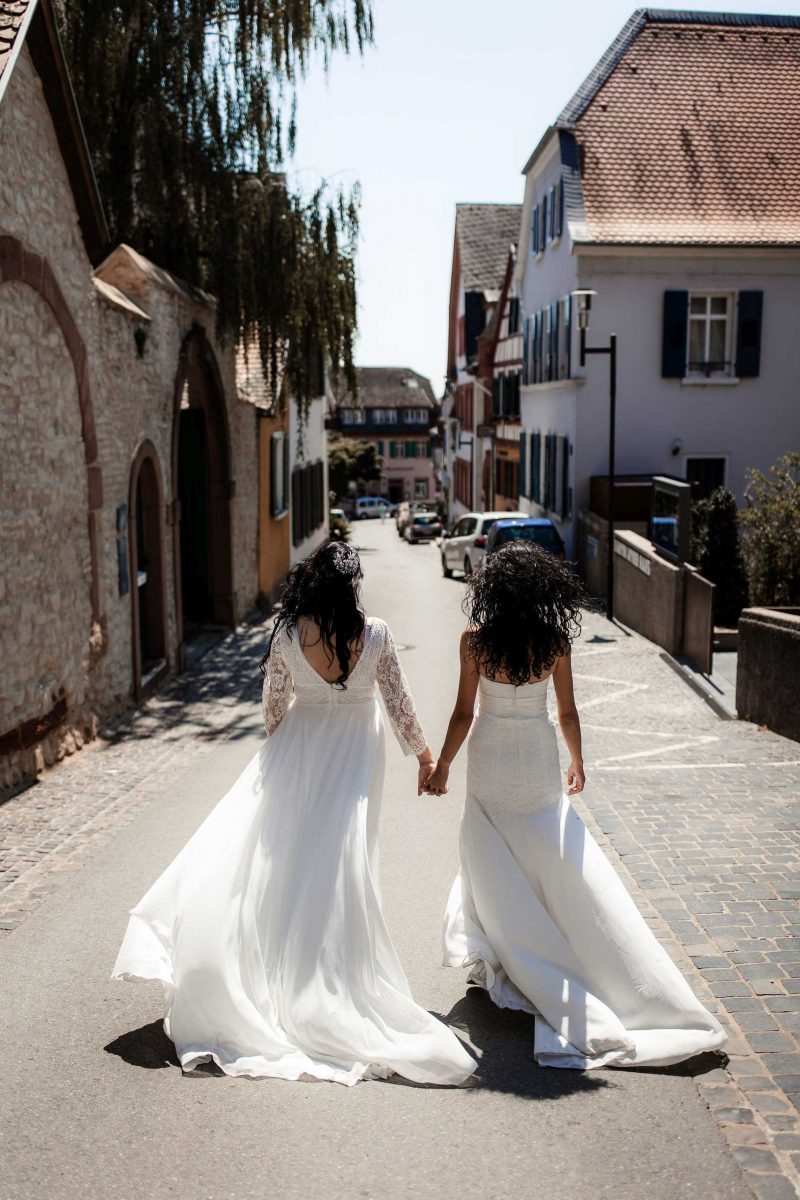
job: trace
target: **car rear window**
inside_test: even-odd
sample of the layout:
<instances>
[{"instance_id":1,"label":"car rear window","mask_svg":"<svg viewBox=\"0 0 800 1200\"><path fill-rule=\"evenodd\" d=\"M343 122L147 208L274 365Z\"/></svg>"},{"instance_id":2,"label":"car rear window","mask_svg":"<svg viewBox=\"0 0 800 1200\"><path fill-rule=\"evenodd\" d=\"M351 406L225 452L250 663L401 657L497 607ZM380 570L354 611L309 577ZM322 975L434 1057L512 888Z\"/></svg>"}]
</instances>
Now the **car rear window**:
<instances>
[{"instance_id":1,"label":"car rear window","mask_svg":"<svg viewBox=\"0 0 800 1200\"><path fill-rule=\"evenodd\" d=\"M438 516L431 514L423 514L415 517L413 524L420 525L439 524L439 520Z\"/></svg>"},{"instance_id":2,"label":"car rear window","mask_svg":"<svg viewBox=\"0 0 800 1200\"><path fill-rule=\"evenodd\" d=\"M504 543L517 540L528 540L545 547L557 547L560 543L559 535L553 526L547 525L535 526L522 525L508 527L499 530L497 536L499 543Z\"/></svg>"}]
</instances>

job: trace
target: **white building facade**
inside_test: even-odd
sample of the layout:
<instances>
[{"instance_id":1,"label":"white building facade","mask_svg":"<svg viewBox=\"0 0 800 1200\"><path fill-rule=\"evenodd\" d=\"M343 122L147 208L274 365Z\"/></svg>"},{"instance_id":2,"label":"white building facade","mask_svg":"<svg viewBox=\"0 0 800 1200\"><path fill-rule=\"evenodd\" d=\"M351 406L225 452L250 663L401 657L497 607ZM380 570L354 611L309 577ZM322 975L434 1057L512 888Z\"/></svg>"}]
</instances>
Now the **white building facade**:
<instances>
[{"instance_id":1,"label":"white building facade","mask_svg":"<svg viewBox=\"0 0 800 1200\"><path fill-rule=\"evenodd\" d=\"M800 445L800 409L792 329L800 298L800 176L761 180L757 163L790 153L796 162L797 126L786 113L800 53L800 20L659 12L652 17L644 10L635 16L541 140L525 168L525 191L516 279L524 315L524 368L521 405L522 427L521 507L554 520L574 558L577 513L589 504L590 477L607 474L609 431L609 359L599 355L580 368L574 290L593 290L588 346L607 346L611 332L618 337L616 475L670 474L696 482L702 495L723 484L743 503L748 468L767 470L782 454ZM745 94L733 99L721 86L739 73ZM730 131L722 153L714 131L723 116ZM759 87L759 71L772 79L772 90ZM692 55L685 54L687 33L694 37ZM780 87L787 88L786 105L780 106ZM741 45L751 65L744 73Z\"/></svg>"}]
</instances>

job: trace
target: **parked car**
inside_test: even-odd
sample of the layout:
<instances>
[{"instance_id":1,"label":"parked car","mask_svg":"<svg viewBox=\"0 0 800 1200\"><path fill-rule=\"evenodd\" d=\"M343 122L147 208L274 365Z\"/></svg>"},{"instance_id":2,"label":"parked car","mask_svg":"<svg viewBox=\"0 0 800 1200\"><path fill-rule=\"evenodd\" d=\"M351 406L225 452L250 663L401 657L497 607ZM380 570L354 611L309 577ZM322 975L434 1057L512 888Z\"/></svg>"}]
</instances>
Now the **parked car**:
<instances>
[{"instance_id":1,"label":"parked car","mask_svg":"<svg viewBox=\"0 0 800 1200\"><path fill-rule=\"evenodd\" d=\"M465 576L470 574L480 565L486 548L489 531L499 519L526 515L521 512L474 512L465 514L459 519L451 532L443 535L441 555L443 573L447 578L451 577L453 570L462 570Z\"/></svg>"},{"instance_id":2,"label":"parked car","mask_svg":"<svg viewBox=\"0 0 800 1200\"><path fill-rule=\"evenodd\" d=\"M405 539L411 544L415 544L421 541L430 541L440 536L442 532L442 523L437 513L427 511L412 514L404 532Z\"/></svg>"},{"instance_id":3,"label":"parked car","mask_svg":"<svg viewBox=\"0 0 800 1200\"><path fill-rule=\"evenodd\" d=\"M413 502L403 501L398 507L396 517L396 524L398 535L403 538L407 526L411 518L415 513L420 512L420 513L429 511L426 504L422 502Z\"/></svg>"},{"instance_id":4,"label":"parked car","mask_svg":"<svg viewBox=\"0 0 800 1200\"><path fill-rule=\"evenodd\" d=\"M332 539L345 541L349 540L350 526L343 508L331 508L329 511L329 535Z\"/></svg>"},{"instance_id":5,"label":"parked car","mask_svg":"<svg viewBox=\"0 0 800 1200\"><path fill-rule=\"evenodd\" d=\"M546 518L514 517L515 518L497 520L490 531L485 552L491 553L509 542L525 540L533 542L554 555L561 561L565 561L565 545L553 522Z\"/></svg>"},{"instance_id":6,"label":"parked car","mask_svg":"<svg viewBox=\"0 0 800 1200\"><path fill-rule=\"evenodd\" d=\"M397 507L384 497L378 496L365 496L356 498L353 511L353 519L358 520L370 518L379 518L382 514L389 515L393 514Z\"/></svg>"}]
</instances>

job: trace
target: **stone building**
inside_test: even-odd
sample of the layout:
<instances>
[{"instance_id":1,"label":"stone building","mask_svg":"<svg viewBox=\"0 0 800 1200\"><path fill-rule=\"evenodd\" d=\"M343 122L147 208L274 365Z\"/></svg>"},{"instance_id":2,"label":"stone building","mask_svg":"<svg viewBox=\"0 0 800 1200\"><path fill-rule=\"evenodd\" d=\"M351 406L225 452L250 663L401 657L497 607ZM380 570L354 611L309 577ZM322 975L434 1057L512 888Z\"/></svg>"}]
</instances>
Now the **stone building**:
<instances>
[{"instance_id":1,"label":"stone building","mask_svg":"<svg viewBox=\"0 0 800 1200\"><path fill-rule=\"evenodd\" d=\"M273 409L250 394L232 348L217 341L214 299L182 283L126 245L110 248L101 204L57 33L52 0L16 0L3 6L0 50L0 494L0 789L72 752L96 732L97 722L144 698L166 673L184 668L190 640L210 627L233 627L261 593L273 594L289 564L265 510L269 485L259 424L276 420Z\"/></svg>"}]
</instances>

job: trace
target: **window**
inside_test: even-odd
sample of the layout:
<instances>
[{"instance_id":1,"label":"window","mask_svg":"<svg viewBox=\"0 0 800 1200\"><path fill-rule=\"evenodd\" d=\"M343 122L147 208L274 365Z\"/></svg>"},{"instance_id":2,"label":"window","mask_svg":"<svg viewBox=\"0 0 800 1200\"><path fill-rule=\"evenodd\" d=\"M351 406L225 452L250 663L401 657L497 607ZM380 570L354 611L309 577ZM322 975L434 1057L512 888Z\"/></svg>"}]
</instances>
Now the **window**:
<instances>
[{"instance_id":1,"label":"window","mask_svg":"<svg viewBox=\"0 0 800 1200\"><path fill-rule=\"evenodd\" d=\"M403 453L403 443L396 441L389 441L389 457L394 458L401 457Z\"/></svg>"},{"instance_id":2,"label":"window","mask_svg":"<svg viewBox=\"0 0 800 1200\"><path fill-rule=\"evenodd\" d=\"M540 242L540 206L536 204L532 207L531 228L531 249L533 254L537 256L542 248Z\"/></svg>"},{"instance_id":3,"label":"window","mask_svg":"<svg viewBox=\"0 0 800 1200\"><path fill-rule=\"evenodd\" d=\"M555 189L552 185L548 190L547 199L547 241L551 243L555 235Z\"/></svg>"},{"instance_id":4,"label":"window","mask_svg":"<svg viewBox=\"0 0 800 1200\"><path fill-rule=\"evenodd\" d=\"M429 413L427 408L412 408L404 410L404 422L408 424L427 424L429 419Z\"/></svg>"},{"instance_id":5,"label":"window","mask_svg":"<svg viewBox=\"0 0 800 1200\"><path fill-rule=\"evenodd\" d=\"M288 509L288 439L284 433L279 432L271 434L270 447L270 501L271 517L276 518L282 516Z\"/></svg>"},{"instance_id":6,"label":"window","mask_svg":"<svg viewBox=\"0 0 800 1200\"><path fill-rule=\"evenodd\" d=\"M510 336L519 332L520 328L520 301L518 297L511 297L509 301L508 320L507 334Z\"/></svg>"},{"instance_id":7,"label":"window","mask_svg":"<svg viewBox=\"0 0 800 1200\"><path fill-rule=\"evenodd\" d=\"M545 247L547 239L548 217L548 198L545 194L540 208L539 251L542 252Z\"/></svg>"},{"instance_id":8,"label":"window","mask_svg":"<svg viewBox=\"0 0 800 1200\"><path fill-rule=\"evenodd\" d=\"M414 479L414 493L415 499L427 499L429 494L429 481L426 479Z\"/></svg>"},{"instance_id":9,"label":"window","mask_svg":"<svg viewBox=\"0 0 800 1200\"><path fill-rule=\"evenodd\" d=\"M457 354L463 357L466 352L466 322L465 313L458 317L457 330Z\"/></svg>"},{"instance_id":10,"label":"window","mask_svg":"<svg viewBox=\"0 0 800 1200\"><path fill-rule=\"evenodd\" d=\"M689 305L688 349L687 374L701 374L707 376L714 374L732 374L731 321L732 297L725 293L691 293Z\"/></svg>"},{"instance_id":11,"label":"window","mask_svg":"<svg viewBox=\"0 0 800 1200\"><path fill-rule=\"evenodd\" d=\"M397 413L397 409L391 408L374 408L371 412L372 419L375 424L395 424L398 418Z\"/></svg>"},{"instance_id":12,"label":"window","mask_svg":"<svg viewBox=\"0 0 800 1200\"><path fill-rule=\"evenodd\" d=\"M343 425L357 425L364 424L366 420L364 410L360 409L345 408L341 410L341 420Z\"/></svg>"}]
</instances>

